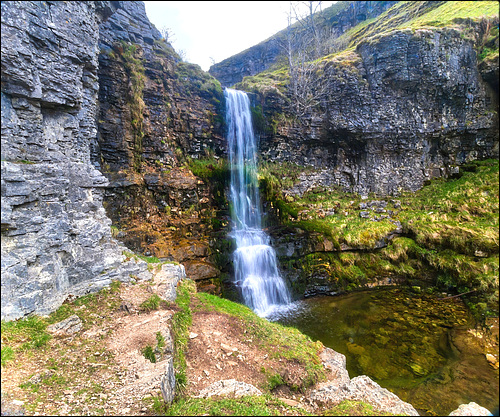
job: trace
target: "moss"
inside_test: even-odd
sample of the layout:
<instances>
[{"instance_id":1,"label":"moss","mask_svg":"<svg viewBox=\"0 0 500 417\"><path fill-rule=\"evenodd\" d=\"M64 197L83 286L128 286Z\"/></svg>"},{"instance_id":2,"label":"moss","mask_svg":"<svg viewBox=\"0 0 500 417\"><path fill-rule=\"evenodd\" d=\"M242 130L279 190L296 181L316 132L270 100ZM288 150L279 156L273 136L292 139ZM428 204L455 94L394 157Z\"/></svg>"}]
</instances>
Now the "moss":
<instances>
[{"instance_id":1,"label":"moss","mask_svg":"<svg viewBox=\"0 0 500 417\"><path fill-rule=\"evenodd\" d=\"M134 168L137 172L141 172L143 147L144 127L144 116L145 104L143 100L143 92L146 80L144 67L142 61L139 57L141 46L134 44L130 44L122 40L120 43L114 45L114 49L120 56L130 81L129 85L130 87L129 93L131 126L133 135L133 164Z\"/></svg>"},{"instance_id":2,"label":"moss","mask_svg":"<svg viewBox=\"0 0 500 417\"><path fill-rule=\"evenodd\" d=\"M180 85L182 86L185 93L189 96L193 95L193 94L204 97L213 101L217 104L219 104L223 98L223 91L220 82L209 74L201 70L199 65L183 62L179 62L176 67L175 72L175 77Z\"/></svg>"},{"instance_id":3,"label":"moss","mask_svg":"<svg viewBox=\"0 0 500 417\"><path fill-rule=\"evenodd\" d=\"M375 409L372 405L359 401L344 400L340 403L326 410L323 415L326 416L390 416L395 414L385 412L381 412Z\"/></svg>"},{"instance_id":4,"label":"moss","mask_svg":"<svg viewBox=\"0 0 500 417\"><path fill-rule=\"evenodd\" d=\"M461 167L459 176L448 179L435 179L417 192L405 192L396 200L386 201L385 209L392 216L374 221L359 216L361 199L358 195L343 192L337 189L316 188L305 193L301 196L286 196L287 190L292 187L304 168L285 169L271 164L263 164L260 183L263 195L269 200L279 223L312 233L311 238L316 234L328 238L338 250L341 244L354 248L373 252L329 257L323 254L319 256L308 255L299 260L280 259L283 269L300 274L301 279L295 285L297 291L302 290L317 277L327 280L330 286L339 290L350 289L386 277L405 278L409 280L433 278L433 284L443 290L457 294L464 293L474 294L479 301L486 302L490 309L497 311L499 261L498 210L498 160L487 160L469 163ZM390 241L385 239L396 229L395 220L400 221L403 235ZM372 249L383 241L387 247L378 251ZM376 213L369 210L370 217L377 217Z\"/></svg>"}]
</instances>

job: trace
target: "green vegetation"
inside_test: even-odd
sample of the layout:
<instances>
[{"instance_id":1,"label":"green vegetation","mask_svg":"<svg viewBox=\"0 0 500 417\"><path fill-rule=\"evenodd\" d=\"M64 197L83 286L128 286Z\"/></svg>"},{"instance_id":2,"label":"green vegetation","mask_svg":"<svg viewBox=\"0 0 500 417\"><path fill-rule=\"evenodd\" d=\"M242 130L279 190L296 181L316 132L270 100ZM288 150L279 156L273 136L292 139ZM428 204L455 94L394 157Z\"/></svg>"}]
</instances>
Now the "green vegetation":
<instances>
[{"instance_id":1,"label":"green vegetation","mask_svg":"<svg viewBox=\"0 0 500 417\"><path fill-rule=\"evenodd\" d=\"M200 178L209 184L212 196L215 203L218 207L223 207L227 205L227 201L225 193L225 189L228 185L230 178L230 171L227 159L221 158L217 158L209 152L205 158L194 159L189 157L187 159L187 164L194 175ZM214 221L211 218L210 221Z\"/></svg>"},{"instance_id":2,"label":"green vegetation","mask_svg":"<svg viewBox=\"0 0 500 417\"><path fill-rule=\"evenodd\" d=\"M151 362L154 363L156 363L156 357L152 346L148 345L140 352L144 355L144 357L147 359Z\"/></svg>"},{"instance_id":3,"label":"green vegetation","mask_svg":"<svg viewBox=\"0 0 500 417\"><path fill-rule=\"evenodd\" d=\"M174 340L174 364L176 383L176 393L181 395L185 392L185 388L187 383L187 367L185 355L187 351L189 336L189 328L192 322L192 313L190 307L190 301L191 295L195 293L196 287L194 281L188 280L182 280L177 287L177 297L175 302L179 309L172 317L172 329Z\"/></svg>"},{"instance_id":4,"label":"green vegetation","mask_svg":"<svg viewBox=\"0 0 500 417\"><path fill-rule=\"evenodd\" d=\"M375 42L382 37L395 30L407 30L414 31L421 28L433 29L447 27L455 27L462 31L462 35L473 39L477 48L480 60L493 60L498 58L498 35L498 24L499 6L498 1L454 1L436 2L414 1L401 1L375 18L365 20L335 39L325 39L323 47L331 52L315 62L320 66L335 59L340 66L350 66L360 58L355 52L356 47L362 42ZM286 99L285 94L288 86L289 78L287 65L282 58L274 67L253 76L246 77L234 87L250 92L258 93L264 97L271 93L275 93ZM338 2L315 16L318 27L325 25L335 27L337 14L348 7L348 2ZM286 30L274 34L275 38L284 40L286 36ZM238 54L230 59L238 60Z\"/></svg>"},{"instance_id":5,"label":"green vegetation","mask_svg":"<svg viewBox=\"0 0 500 417\"><path fill-rule=\"evenodd\" d=\"M189 415L236 416L273 416L283 415L284 409L294 415L313 415L299 407L290 407L275 397L268 394L260 396L248 396L240 398L210 398L206 399L190 398L186 398L180 399L172 404L168 409L161 405L155 407L155 410L162 415L172 416L181 415Z\"/></svg>"},{"instance_id":6,"label":"green vegetation","mask_svg":"<svg viewBox=\"0 0 500 417\"><path fill-rule=\"evenodd\" d=\"M209 74L201 70L199 65L183 62L179 62L176 67L175 74L176 78L180 84L184 87L185 93L188 96L195 94L219 103L222 98L223 94L221 83Z\"/></svg>"},{"instance_id":7,"label":"green vegetation","mask_svg":"<svg viewBox=\"0 0 500 417\"><path fill-rule=\"evenodd\" d=\"M149 360L150 362L155 363L163 358L163 349L165 346L165 340L161 333L162 332L156 332L156 338L157 342L155 347L148 345L144 347L141 351L145 358Z\"/></svg>"},{"instance_id":8,"label":"green vegetation","mask_svg":"<svg viewBox=\"0 0 500 417\"><path fill-rule=\"evenodd\" d=\"M388 10L377 17L363 22L352 28L333 42L337 45L341 45L342 49L347 48L352 50L361 42L373 38L379 38L394 30L402 30L407 29L414 30L422 28L432 28L450 26L455 26L463 24L467 26L484 21L492 21L496 18L498 26L498 1L482 1L478 2L468 1L427 2L417 1L401 1Z\"/></svg>"},{"instance_id":9,"label":"green vegetation","mask_svg":"<svg viewBox=\"0 0 500 417\"><path fill-rule=\"evenodd\" d=\"M1 324L2 352L1 357L3 366L20 355L26 354L32 354L37 351L44 351L52 337L46 330L48 325L59 322L75 314L79 316L85 329L91 325L96 323L100 323L106 319L99 314L104 308L109 309L115 309L119 307L120 301L118 294L120 286L120 281L115 281L107 288L105 288L95 294L91 294L78 298L71 302L66 302L54 312L47 317L42 317L33 315L16 321L11 321L7 322L2 320ZM85 305L85 309L80 308Z\"/></svg>"},{"instance_id":10,"label":"green vegetation","mask_svg":"<svg viewBox=\"0 0 500 417\"><path fill-rule=\"evenodd\" d=\"M397 199L385 199L384 209L377 213L371 208L366 208L367 218L360 217L360 204L381 200L373 196L364 201L357 195L333 189L316 188L298 196L285 195L300 173L300 166L289 170L267 163L261 171L261 190L272 205L277 216L282 224L312 233L311 242L322 245L325 252L316 252L297 259L281 260L283 268L299 270L306 281L319 276L342 289L351 289L382 277L402 277L412 280L418 280L429 274L436 277L434 284L447 291L458 294L467 293L472 305L485 302L489 307L476 309L482 314L487 311L497 312L499 260L498 160L488 160L471 163L461 167L460 172L455 178L433 180L416 193L404 192ZM396 221L401 223L402 235L387 243L387 247L376 252L372 249L397 228ZM371 249L373 253L361 252L336 253L330 251L343 245L358 249ZM297 283L297 291L303 290L301 283Z\"/></svg>"},{"instance_id":11,"label":"green vegetation","mask_svg":"<svg viewBox=\"0 0 500 417\"><path fill-rule=\"evenodd\" d=\"M207 180L214 183L220 183L227 184L229 177L229 167L226 159L210 156L202 159L195 159L188 157L187 162L188 166L194 174L204 180Z\"/></svg>"},{"instance_id":12,"label":"green vegetation","mask_svg":"<svg viewBox=\"0 0 500 417\"><path fill-rule=\"evenodd\" d=\"M270 94L276 94L284 99L289 79L288 69L284 68L282 68L275 70L267 70L253 76L245 76L242 81L234 85L234 88L250 92L258 93L264 96L264 97Z\"/></svg>"},{"instance_id":13,"label":"green vegetation","mask_svg":"<svg viewBox=\"0 0 500 417\"><path fill-rule=\"evenodd\" d=\"M142 303L139 305L140 309L149 312L153 310L158 310L160 306L161 301L162 301L160 297L156 294L154 294Z\"/></svg>"},{"instance_id":14,"label":"green vegetation","mask_svg":"<svg viewBox=\"0 0 500 417\"><path fill-rule=\"evenodd\" d=\"M140 46L122 41L118 44L115 44L114 49L120 56L130 81L129 85L130 87L129 96L130 104L129 108L130 112L131 125L134 139L134 169L139 173L142 165L142 160L144 129L144 117L143 113L145 108L145 104L143 100L143 92L146 80L144 67L142 61L139 57Z\"/></svg>"},{"instance_id":15,"label":"green vegetation","mask_svg":"<svg viewBox=\"0 0 500 417\"><path fill-rule=\"evenodd\" d=\"M36 349L43 348L51 338L50 334L46 332L47 321L37 316L28 316L30 317L16 321L7 322L3 320L1 322L2 348L1 349L1 363L4 367L7 362L13 360L17 353Z\"/></svg>"},{"instance_id":16,"label":"green vegetation","mask_svg":"<svg viewBox=\"0 0 500 417\"><path fill-rule=\"evenodd\" d=\"M365 403L357 401L345 400L333 407L325 411L324 416L386 416L395 415L385 412L383 413L374 409L372 405Z\"/></svg>"}]
</instances>

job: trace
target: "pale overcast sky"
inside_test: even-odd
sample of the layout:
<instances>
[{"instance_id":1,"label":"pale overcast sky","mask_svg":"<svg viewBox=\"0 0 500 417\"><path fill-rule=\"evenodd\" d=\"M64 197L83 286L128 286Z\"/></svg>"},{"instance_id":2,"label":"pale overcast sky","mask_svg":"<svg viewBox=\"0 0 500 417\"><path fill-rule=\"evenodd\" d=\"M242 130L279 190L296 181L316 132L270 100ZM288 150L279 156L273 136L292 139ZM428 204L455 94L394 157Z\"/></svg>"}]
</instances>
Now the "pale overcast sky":
<instances>
[{"instance_id":1,"label":"pale overcast sky","mask_svg":"<svg viewBox=\"0 0 500 417\"><path fill-rule=\"evenodd\" d=\"M289 10L290 1L144 1L148 18L160 32L163 27L170 28L174 39L172 45L177 52L184 51L186 61L200 65L203 70L207 71L214 61L219 62L265 40L287 26L287 14ZM331 5L333 1L322 2L323 9Z\"/></svg>"}]
</instances>

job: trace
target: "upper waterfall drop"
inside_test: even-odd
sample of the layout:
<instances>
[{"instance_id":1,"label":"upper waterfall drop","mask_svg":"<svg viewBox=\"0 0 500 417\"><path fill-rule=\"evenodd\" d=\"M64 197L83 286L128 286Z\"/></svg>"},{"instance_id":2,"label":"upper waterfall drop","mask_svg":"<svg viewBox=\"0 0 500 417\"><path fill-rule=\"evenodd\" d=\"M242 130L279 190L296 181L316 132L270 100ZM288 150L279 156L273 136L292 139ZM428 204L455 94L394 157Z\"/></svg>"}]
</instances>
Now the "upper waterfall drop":
<instances>
[{"instance_id":1,"label":"upper waterfall drop","mask_svg":"<svg viewBox=\"0 0 500 417\"><path fill-rule=\"evenodd\" d=\"M287 305L291 303L291 297L287 287L279 272L275 252L269 244L270 238L262 229L262 214L259 193L257 174L257 145L256 138L253 132L249 98L245 92L225 88L227 133L230 166L231 168L230 197L233 207L232 213L233 225L231 236L235 238L237 248L233 255L235 274L235 281L240 288L245 304L255 311L259 316L266 317L275 310L277 306Z\"/></svg>"}]
</instances>

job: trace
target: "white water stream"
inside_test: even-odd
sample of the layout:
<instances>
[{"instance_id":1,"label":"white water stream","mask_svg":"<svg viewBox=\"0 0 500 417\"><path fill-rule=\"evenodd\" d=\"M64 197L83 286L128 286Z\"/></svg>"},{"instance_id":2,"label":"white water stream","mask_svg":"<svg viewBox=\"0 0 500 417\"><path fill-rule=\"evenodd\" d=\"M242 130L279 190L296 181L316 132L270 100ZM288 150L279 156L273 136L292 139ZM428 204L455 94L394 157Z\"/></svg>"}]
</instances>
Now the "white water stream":
<instances>
[{"instance_id":1,"label":"white water stream","mask_svg":"<svg viewBox=\"0 0 500 417\"><path fill-rule=\"evenodd\" d=\"M248 306L261 317L267 317L278 308L290 304L291 298L287 287L279 272L274 249L269 244L270 238L262 229L262 214L259 195L256 157L257 145L252 126L250 103L247 94L241 91L226 88L225 92L226 104L226 118L228 129L228 135L229 158L231 170L230 197L233 207L232 213L233 225L231 236L235 239L237 248L233 255L233 259L235 271L235 283L241 290L244 302Z\"/></svg>"}]
</instances>

